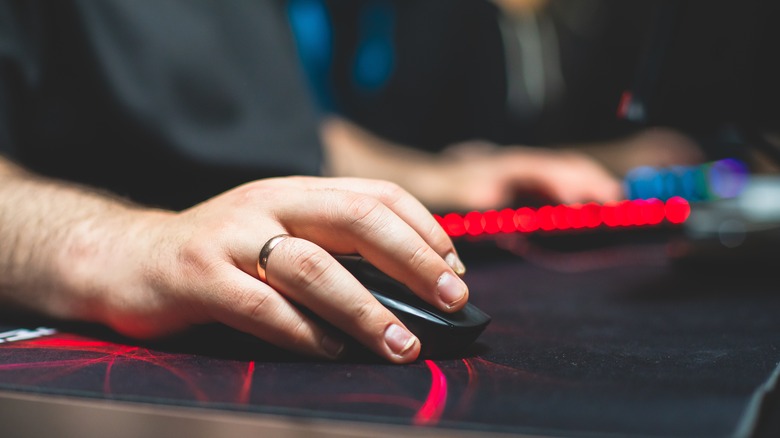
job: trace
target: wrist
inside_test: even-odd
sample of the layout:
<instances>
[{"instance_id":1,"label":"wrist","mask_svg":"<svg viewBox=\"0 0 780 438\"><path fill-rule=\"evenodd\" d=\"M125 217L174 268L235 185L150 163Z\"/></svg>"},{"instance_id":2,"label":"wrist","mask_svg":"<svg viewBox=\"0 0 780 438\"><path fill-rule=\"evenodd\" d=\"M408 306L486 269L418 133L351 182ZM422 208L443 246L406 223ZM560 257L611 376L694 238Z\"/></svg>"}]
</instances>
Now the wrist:
<instances>
[{"instance_id":1,"label":"wrist","mask_svg":"<svg viewBox=\"0 0 780 438\"><path fill-rule=\"evenodd\" d=\"M139 301L155 301L149 296L154 289L148 286L155 275L153 246L156 239L153 225L172 213L142 209L124 205L109 204L101 214L91 215L74 223L65 236L64 242L53 265L55 269L54 277L61 279L62 293L56 295L57 308L48 310L59 317L103 323L116 328L116 322L125 310L137 306Z\"/></svg>"}]
</instances>

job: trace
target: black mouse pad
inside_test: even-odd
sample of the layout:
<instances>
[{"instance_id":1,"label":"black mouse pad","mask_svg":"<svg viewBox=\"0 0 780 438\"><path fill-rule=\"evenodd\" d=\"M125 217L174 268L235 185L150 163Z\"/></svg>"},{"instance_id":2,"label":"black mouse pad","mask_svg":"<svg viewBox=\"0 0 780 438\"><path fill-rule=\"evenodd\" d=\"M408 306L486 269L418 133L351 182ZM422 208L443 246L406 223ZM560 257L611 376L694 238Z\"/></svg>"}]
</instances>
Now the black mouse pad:
<instances>
[{"instance_id":1,"label":"black mouse pad","mask_svg":"<svg viewBox=\"0 0 780 438\"><path fill-rule=\"evenodd\" d=\"M29 321L7 321L0 334L0 389L250 412L461 429L573 436L749 436L754 430L766 388L771 388L780 353L780 290L771 275L681 270L667 264L658 246L604 248L573 254L528 253L526 258L497 257L483 264L474 256L467 276L473 303L494 317L490 326L463 356L420 361L407 366L392 366L361 355L338 363L305 360L228 331L203 328L178 339L150 344L132 342L95 327L44 325Z\"/></svg>"}]
</instances>

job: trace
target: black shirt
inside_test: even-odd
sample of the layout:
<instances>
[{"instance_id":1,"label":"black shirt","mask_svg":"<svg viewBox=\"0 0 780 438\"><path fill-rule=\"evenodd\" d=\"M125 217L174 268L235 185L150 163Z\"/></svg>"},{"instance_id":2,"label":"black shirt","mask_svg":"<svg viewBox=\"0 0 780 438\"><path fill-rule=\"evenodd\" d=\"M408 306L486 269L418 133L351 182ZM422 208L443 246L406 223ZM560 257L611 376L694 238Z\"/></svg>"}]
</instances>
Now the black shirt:
<instances>
[{"instance_id":1,"label":"black shirt","mask_svg":"<svg viewBox=\"0 0 780 438\"><path fill-rule=\"evenodd\" d=\"M0 0L0 152L41 173L104 187L135 200L171 208L184 208L243 182L256 178L292 174L318 174L322 157L317 134L317 116L298 64L283 1L117 0L18 1Z\"/></svg>"}]
</instances>

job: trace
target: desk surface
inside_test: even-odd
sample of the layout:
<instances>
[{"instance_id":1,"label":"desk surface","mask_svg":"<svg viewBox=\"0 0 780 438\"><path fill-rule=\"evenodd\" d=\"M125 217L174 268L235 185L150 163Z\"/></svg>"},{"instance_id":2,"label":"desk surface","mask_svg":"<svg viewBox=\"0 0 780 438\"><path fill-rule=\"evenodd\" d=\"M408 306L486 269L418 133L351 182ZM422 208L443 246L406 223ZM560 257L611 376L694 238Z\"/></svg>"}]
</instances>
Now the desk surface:
<instances>
[{"instance_id":1,"label":"desk surface","mask_svg":"<svg viewBox=\"0 0 780 438\"><path fill-rule=\"evenodd\" d=\"M464 249L473 303L494 317L492 323L464 357L426 359L407 366L388 365L359 355L338 363L310 361L281 352L231 331L210 326L169 342L140 345L94 327L48 325L57 332L40 331L34 322L6 322L0 332L21 328L29 331L0 337L0 424L30 432L51 423L63 437L69 421L59 421L44 408L74 409L80 405L99 412L123 411L132 417L197 418L196 424L213 419L209 427L235 431L247 425L286 429L289 436L316 430L322 435L397 435L400 427L404 434L502 434L588 436L750 436L755 430L766 390L773 386L780 357L780 289L772 273L682 269L669 263L662 239L621 240L620 244L560 252L524 240L508 243L523 246L523 258L477 247Z\"/></svg>"}]
</instances>

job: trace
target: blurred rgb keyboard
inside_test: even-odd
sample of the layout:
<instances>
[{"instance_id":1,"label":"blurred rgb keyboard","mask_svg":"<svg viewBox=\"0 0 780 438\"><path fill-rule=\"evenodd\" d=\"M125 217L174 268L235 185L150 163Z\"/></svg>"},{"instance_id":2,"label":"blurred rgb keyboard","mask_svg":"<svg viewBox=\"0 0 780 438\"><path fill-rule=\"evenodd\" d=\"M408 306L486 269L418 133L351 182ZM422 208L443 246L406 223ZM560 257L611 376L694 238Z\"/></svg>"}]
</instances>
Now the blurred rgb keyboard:
<instances>
[{"instance_id":1,"label":"blurred rgb keyboard","mask_svg":"<svg viewBox=\"0 0 780 438\"><path fill-rule=\"evenodd\" d=\"M737 159L725 159L692 166L672 166L663 168L641 167L631 170L623 182L627 199L602 204L594 203L562 205L549 205L536 208L526 207L511 209L480 211L435 215L436 219L451 237L469 236L473 237L505 233L527 233L604 228L646 227L664 224L681 224L687 220L691 212L691 204L735 198L743 191L749 181L749 173L746 165Z\"/></svg>"}]
</instances>

